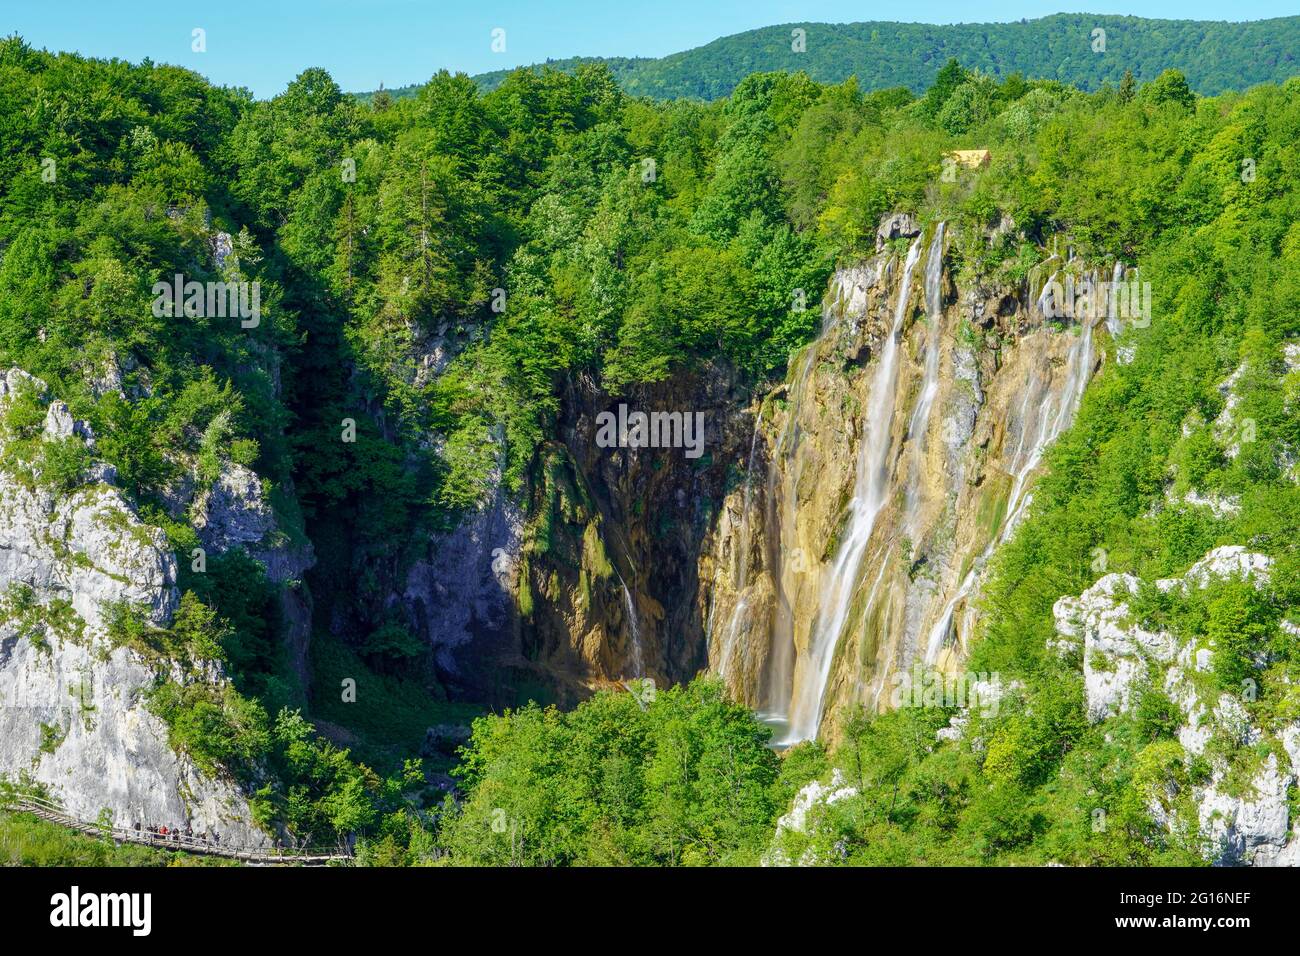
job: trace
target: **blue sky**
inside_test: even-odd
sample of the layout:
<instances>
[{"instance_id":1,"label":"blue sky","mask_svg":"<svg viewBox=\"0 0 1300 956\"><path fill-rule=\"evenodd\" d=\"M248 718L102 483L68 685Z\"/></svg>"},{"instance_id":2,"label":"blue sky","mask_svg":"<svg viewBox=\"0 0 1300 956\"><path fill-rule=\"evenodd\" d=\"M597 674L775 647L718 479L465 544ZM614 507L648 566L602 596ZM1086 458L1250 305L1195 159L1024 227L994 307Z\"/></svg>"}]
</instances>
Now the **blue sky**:
<instances>
[{"instance_id":1,"label":"blue sky","mask_svg":"<svg viewBox=\"0 0 1300 956\"><path fill-rule=\"evenodd\" d=\"M0 34L18 33L34 46L137 61L147 57L192 68L219 84L248 86L259 97L275 95L305 67L324 66L346 91L422 82L440 67L474 73L574 55L659 56L700 45L721 36L771 24L801 21L844 22L886 19L937 23L1007 21L1064 11L1215 20L1260 19L1297 14L1294 0L1239 0L1228 7L1220 0L1125 0L1095 3L1084 0L999 0L985 3L927 0L888 4L825 0L392 0L213 0L201 3L154 0L6 0L0 14ZM506 52L491 51L491 30L506 29ZM206 30L207 52L191 51L193 28Z\"/></svg>"}]
</instances>

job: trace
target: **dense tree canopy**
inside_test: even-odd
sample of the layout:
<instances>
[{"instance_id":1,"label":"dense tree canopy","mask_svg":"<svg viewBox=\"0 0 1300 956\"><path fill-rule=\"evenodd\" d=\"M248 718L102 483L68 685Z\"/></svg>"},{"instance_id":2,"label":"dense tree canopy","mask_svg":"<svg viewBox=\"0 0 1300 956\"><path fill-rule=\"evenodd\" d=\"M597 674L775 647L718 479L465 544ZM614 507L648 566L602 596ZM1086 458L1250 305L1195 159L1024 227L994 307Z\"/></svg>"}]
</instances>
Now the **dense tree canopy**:
<instances>
[{"instance_id":1,"label":"dense tree canopy","mask_svg":"<svg viewBox=\"0 0 1300 956\"><path fill-rule=\"evenodd\" d=\"M1121 84L1125 71L1147 82L1169 67L1183 71L1195 92L1210 95L1283 80L1296 73L1300 17L1241 22L1148 19L1129 16L1063 13L1019 22L936 24L873 21L842 24L796 22L730 35L693 49L659 58L577 57L550 61L537 67L571 71L585 64L605 64L628 93L662 99L727 97L751 72L803 71L819 82L839 83L853 76L864 90L876 90L902 84L918 95L931 86L937 68L950 58L1003 79L1017 73L1033 79L1057 80L1088 91ZM505 70L486 73L473 78L484 90L492 90L510 75ZM386 91L389 98L415 95L418 85ZM803 30L803 49L798 51L796 29Z\"/></svg>"}]
</instances>

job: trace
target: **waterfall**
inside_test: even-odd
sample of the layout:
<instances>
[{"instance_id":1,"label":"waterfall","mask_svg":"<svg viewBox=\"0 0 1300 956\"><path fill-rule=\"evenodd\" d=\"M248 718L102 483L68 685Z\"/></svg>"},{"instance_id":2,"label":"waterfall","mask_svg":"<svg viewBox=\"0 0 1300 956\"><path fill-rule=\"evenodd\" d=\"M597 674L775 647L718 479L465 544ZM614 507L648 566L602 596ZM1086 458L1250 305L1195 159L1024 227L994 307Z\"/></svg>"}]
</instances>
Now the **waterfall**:
<instances>
[{"instance_id":1,"label":"waterfall","mask_svg":"<svg viewBox=\"0 0 1300 956\"><path fill-rule=\"evenodd\" d=\"M1038 378L1027 383L1019 408L1020 433L1009 471L1012 484L1002 525L966 575L957 591L946 604L928 635L925 659L927 665L933 665L954 628L954 617L957 606L970 595L988 558L997 547L1006 542L1026 511L1033 495L1028 492L1030 479L1038 467L1047 448L1072 421L1087 384L1093 360L1093 329L1095 318L1090 316L1082 320L1082 328L1068 351L1066 365L1066 380L1053 401L1050 395L1050 379ZM1033 438L1026 441L1032 430Z\"/></svg>"},{"instance_id":2,"label":"waterfall","mask_svg":"<svg viewBox=\"0 0 1300 956\"><path fill-rule=\"evenodd\" d=\"M1003 543L1015 528L1032 496L1025 494L1027 481L1038 466L1047 447L1072 421L1087 384L1093 359L1092 337L1095 318L1089 317L1083 320L1081 330L1069 351L1067 361L1067 379L1058 394L1056 409L1040 409L1041 415L1038 435L1029 450L1024 449L1024 433L1027 429L1028 408L1022 406L1022 430L1019 447L1013 463L1013 488L1008 502L1007 515L996 543ZM1031 390L1026 389L1026 398Z\"/></svg>"},{"instance_id":3,"label":"waterfall","mask_svg":"<svg viewBox=\"0 0 1300 956\"><path fill-rule=\"evenodd\" d=\"M743 513L729 528L730 553L713 568L714 577L730 594L710 624L713 664L774 729L773 740L782 746L817 737L827 710L853 698L882 705L890 673L923 659L932 665L953 642L964 648L978 619L975 599L995 550L1007 541L1027 514L1046 451L1073 420L1093 367L1095 333L1103 318L1051 284L1079 267L1054 255L1034 268L1027 280L1028 317L1007 321L1017 346L992 360L991 380L981 393L979 381L990 363L973 348L951 367L943 298L946 225L938 222L933 230L912 240L905 255L887 254L838 274L824 307L822 334L791 361L781 428L762 449L752 440L744 484ZM951 396L954 416L984 416L968 426L985 437L979 449L939 447L936 419L947 416ZM859 359L864 323L886 324L864 369L848 370ZM990 485L969 481L972 464L979 477L998 475ZM843 433L846 424L861 430L846 449ZM907 327L913 310L925 316L920 328ZM1033 322L1050 312L1065 319L1052 324ZM752 640L767 641L751 659ZM910 564L919 552L926 559L918 570ZM988 511L1002 515L989 528ZM973 396L962 390L972 375ZM841 660L851 645L855 660Z\"/></svg>"},{"instance_id":4,"label":"waterfall","mask_svg":"<svg viewBox=\"0 0 1300 956\"><path fill-rule=\"evenodd\" d=\"M778 489L787 487L782 483L778 462L783 459L774 454L769 462L766 489L765 526L770 530L766 537L768 566L772 569L776 601L769 640L770 649L764 678L762 719L783 729L787 724L794 669L794 618L785 584L785 542L793 539L794 512L797 505L793 491L783 503ZM793 488L798 478L791 478L788 487ZM791 408L792 422L798 408ZM778 448L784 447L784 437Z\"/></svg>"},{"instance_id":5,"label":"waterfall","mask_svg":"<svg viewBox=\"0 0 1300 956\"><path fill-rule=\"evenodd\" d=\"M878 514L885 501L889 480L888 464L892 445L892 424L899 359L899 339L908 310L911 274L920 256L922 241L920 236L910 245L905 262L891 329L885 337L871 378L865 426L866 434L857 459L857 472L848 525L834 562L825 574L817 618L809 642L807 655L796 662L795 692L791 710L788 743L815 738L821 721L825 691L836 647L852 604L863 559Z\"/></svg>"},{"instance_id":6,"label":"waterfall","mask_svg":"<svg viewBox=\"0 0 1300 956\"><path fill-rule=\"evenodd\" d=\"M1118 340L1122 331L1122 324L1118 316L1117 301L1119 286L1124 276L1124 264L1117 258L1113 267L1111 284L1107 298L1107 328L1113 340Z\"/></svg>"},{"instance_id":7,"label":"waterfall","mask_svg":"<svg viewBox=\"0 0 1300 956\"><path fill-rule=\"evenodd\" d=\"M763 677L760 719L774 727L774 740L785 740L795 670L794 617L786 582L789 542L796 540L797 489L802 470L802 462L796 452L801 436L797 422L802 399L817 359L818 343L812 343L803 349L797 361L789 389L790 407L787 420L768 462L765 502L766 556L775 590L775 605L769 638L769 653ZM823 314L822 335L834 324L834 313L829 309ZM782 461L795 462L794 471L783 480L780 465Z\"/></svg>"},{"instance_id":8,"label":"waterfall","mask_svg":"<svg viewBox=\"0 0 1300 956\"><path fill-rule=\"evenodd\" d=\"M923 382L917 404L909 421L908 441L923 438L926 425L939 385L941 315L940 284L942 273L944 223L940 222L928 252L924 281L924 289L927 319L926 357Z\"/></svg>"},{"instance_id":9,"label":"waterfall","mask_svg":"<svg viewBox=\"0 0 1300 956\"><path fill-rule=\"evenodd\" d=\"M747 464L743 498L742 523L742 541L748 544L749 540L751 498L753 471L758 441L760 416L756 415ZM735 585L736 590L744 588L747 582L748 573L749 547L744 547L741 551Z\"/></svg>"},{"instance_id":10,"label":"waterfall","mask_svg":"<svg viewBox=\"0 0 1300 956\"><path fill-rule=\"evenodd\" d=\"M644 654L639 620L632 594L626 583L620 578L625 610L627 615L631 632L631 669L633 678L644 678Z\"/></svg>"}]
</instances>

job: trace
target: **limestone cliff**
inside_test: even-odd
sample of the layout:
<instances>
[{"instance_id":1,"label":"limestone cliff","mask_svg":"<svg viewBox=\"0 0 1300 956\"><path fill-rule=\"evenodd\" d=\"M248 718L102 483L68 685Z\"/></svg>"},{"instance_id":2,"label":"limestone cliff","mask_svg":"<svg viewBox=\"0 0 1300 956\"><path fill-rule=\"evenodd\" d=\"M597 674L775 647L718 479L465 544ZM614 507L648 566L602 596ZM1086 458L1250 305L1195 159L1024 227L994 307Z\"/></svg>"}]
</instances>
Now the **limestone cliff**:
<instances>
[{"instance_id":1,"label":"limestone cliff","mask_svg":"<svg viewBox=\"0 0 1300 956\"><path fill-rule=\"evenodd\" d=\"M1132 574L1106 574L1079 596L1064 596L1054 605L1058 653L1078 655L1082 666L1088 716L1093 723L1130 711L1154 670L1153 685L1173 701L1182 720L1176 734L1182 759L1202 758L1210 765L1207 779L1193 781L1175 760L1149 794L1148 805L1153 817L1171 830L1188 825L1201 834L1206 857L1219 864L1300 865L1300 821L1291 821L1288 794L1300 775L1300 722L1285 722L1273 728L1254 721L1243 702L1243 692L1249 700L1249 685L1227 694L1209 675L1215 647L1207 640L1182 640L1167 631L1142 626L1130 606L1142 583ZM1239 578L1261 588L1267 584L1272 560L1237 545L1215 548L1181 576L1155 581L1157 589L1177 595L1204 588L1217 579ZM1261 754L1244 781L1234 780L1229 755L1245 747ZM1284 621L1282 626L1294 631L1296 626Z\"/></svg>"},{"instance_id":2,"label":"limestone cliff","mask_svg":"<svg viewBox=\"0 0 1300 956\"><path fill-rule=\"evenodd\" d=\"M177 606L176 562L161 531L145 524L114 485L112 469L91 460L66 488L52 488L36 462L0 473L0 777L42 785L74 816L92 821L107 809L118 825L188 825L196 832L215 832L228 842L258 844L267 837L253 826L247 800L230 780L208 776L169 746L167 727L147 708L148 695L160 680L226 682L220 668L212 664L182 669L178 663L148 656L111 639L108 624L115 609L129 606L152 627L167 627ZM50 403L41 443L79 442L93 452L94 435L57 400ZM0 376L0 413L6 409L19 388L44 392L44 384L12 368Z\"/></svg>"},{"instance_id":3,"label":"limestone cliff","mask_svg":"<svg viewBox=\"0 0 1300 956\"><path fill-rule=\"evenodd\" d=\"M440 674L499 705L535 696L569 703L598 686L637 676L680 682L707 668L721 674L735 696L769 715L788 740L812 737L853 700L879 707L888 676L921 658L943 668L954 665L971 635L982 569L1026 509L1045 448L1071 422L1084 388L1102 359L1100 315L1055 319L1052 278L1088 276L1081 261L1053 255L1023 278L958 277L954 232L937 223L922 231L909 216L894 216L882 224L877 255L836 272L824 300L822 334L792 360L788 381L757 395L732 370L716 366L682 371L669 380L614 398L583 379L567 384L553 438L541 449L526 492L514 499L499 488L452 533L434 538L408 575L400 598L414 627L433 645ZM596 417L620 403L633 409L699 411L705 419L704 455L694 460L678 449L600 446ZM998 232L975 237L991 249Z\"/></svg>"}]
</instances>

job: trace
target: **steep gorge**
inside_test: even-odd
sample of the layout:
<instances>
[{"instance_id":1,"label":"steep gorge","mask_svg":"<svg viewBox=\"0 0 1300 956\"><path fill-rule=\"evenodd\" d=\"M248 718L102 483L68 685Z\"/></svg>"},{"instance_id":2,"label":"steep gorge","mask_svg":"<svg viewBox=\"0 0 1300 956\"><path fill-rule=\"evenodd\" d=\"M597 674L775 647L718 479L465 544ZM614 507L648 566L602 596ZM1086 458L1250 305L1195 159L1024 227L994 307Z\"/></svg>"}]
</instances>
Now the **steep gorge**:
<instances>
[{"instance_id":1,"label":"steep gorge","mask_svg":"<svg viewBox=\"0 0 1300 956\"><path fill-rule=\"evenodd\" d=\"M1205 101L1175 71L1094 94L946 65L924 97L816 84L804 74L754 74L722 102L657 104L625 97L608 71L517 73L484 96L468 77L439 73L413 98L358 106L319 68L262 102L180 70L39 53L14 36L0 43L0 91L21 119L3 137L17 173L0 188L0 702L0 783L41 791L79 816L208 828L245 839L356 840L383 861L716 864L811 860L887 865L1292 861L1300 607L1297 324L1296 83ZM1079 303L1081 287L1126 274L1121 260L1143 263L1143 332ZM956 700L897 700L901 681L936 674L995 691L996 713ZM703 442L632 442L624 412L699 420ZM208 288L182 316L150 296L158 278ZM247 283L266 314L235 318L213 299ZM70 117L92 138L50 141L45 114ZM958 170L942 160L978 144Z\"/></svg>"},{"instance_id":2,"label":"steep gorge","mask_svg":"<svg viewBox=\"0 0 1300 956\"><path fill-rule=\"evenodd\" d=\"M788 381L755 398L732 371L715 365L615 399L582 381L566 388L557 436L541 450L535 480L522 507L500 489L453 534L429 544L436 564L418 563L404 596L418 621L448 621L427 608L495 609L444 630L424 626L435 647L460 647L447 666L469 672L494 671L494 702L503 705L535 696L571 703L600 687L639 677L678 683L707 668L721 677L731 693L776 726L776 740L787 743L833 733L849 705L887 710L897 682L915 665L958 670L978 619L978 597L989 560L1026 511L1045 449L1071 422L1084 389L1103 359L1101 313L1062 319L1061 282L1068 277L1097 281L1077 258L1052 255L1022 280L960 277L953 228L887 216L878 254L835 272L823 301L821 335L791 360ZM694 462L677 449L597 448L595 417L620 401L634 408L704 411L706 455Z\"/></svg>"},{"instance_id":3,"label":"steep gorge","mask_svg":"<svg viewBox=\"0 0 1300 956\"><path fill-rule=\"evenodd\" d=\"M887 709L894 680L917 663L956 669L974 629L979 586L989 557L1024 512L1044 449L1069 422L1099 358L1093 319L1058 325L1047 318L1046 278L1081 267L1050 258L1020 285L956 279L952 231L941 222L922 229L908 217L888 217L878 254L835 273L823 302L821 334L792 360L788 380L758 398L736 370L715 362L614 397L582 377L565 385L554 435L540 449L524 495L509 494L497 472L488 498L453 530L410 540L412 561L385 571L389 592L379 604L397 612L428 647L435 676L458 698L500 709L535 699L572 705L597 689L648 676L661 685L684 682L707 668L721 676L731 694L775 724L782 743L833 733L849 704ZM251 472L233 465L194 506L195 525L214 553L243 547L264 562L273 581L298 580L311 560L310 545L263 547L279 533ZM597 416L618 406L703 414L703 455L693 459L680 448L600 447ZM309 588L281 589L303 608L283 616L293 667L305 678L308 628L334 627L329 600L312 609Z\"/></svg>"}]
</instances>

